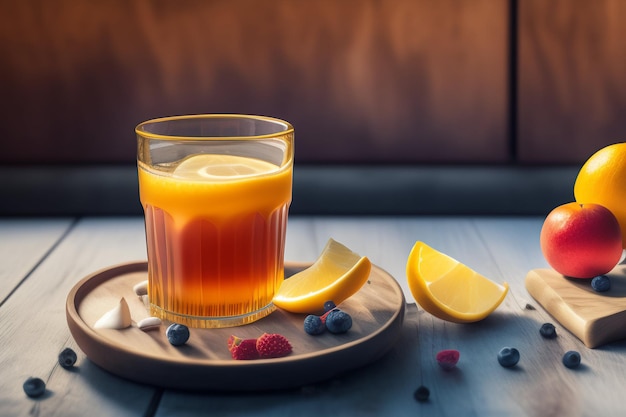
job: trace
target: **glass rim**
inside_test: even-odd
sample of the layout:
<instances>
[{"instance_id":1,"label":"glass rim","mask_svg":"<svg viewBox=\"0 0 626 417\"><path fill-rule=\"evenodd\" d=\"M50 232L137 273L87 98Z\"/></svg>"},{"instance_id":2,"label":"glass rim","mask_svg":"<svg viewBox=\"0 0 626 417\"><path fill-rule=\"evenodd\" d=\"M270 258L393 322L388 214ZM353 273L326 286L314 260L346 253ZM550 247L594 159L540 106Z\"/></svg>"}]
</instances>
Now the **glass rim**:
<instances>
[{"instance_id":1,"label":"glass rim","mask_svg":"<svg viewBox=\"0 0 626 417\"><path fill-rule=\"evenodd\" d=\"M139 123L135 128L136 134L147 139L166 140L194 141L203 140L253 140L266 139L280 137L294 133L294 127L288 122L278 118L267 116L247 114L227 113L209 113L207 114L195 114L171 116L156 118ZM146 126L171 121L197 119L220 119L228 119L255 120L269 122L280 125L283 125L285 129L274 133L258 135L238 136L239 135L227 136L200 136L178 135L168 135L150 132L142 129Z\"/></svg>"}]
</instances>

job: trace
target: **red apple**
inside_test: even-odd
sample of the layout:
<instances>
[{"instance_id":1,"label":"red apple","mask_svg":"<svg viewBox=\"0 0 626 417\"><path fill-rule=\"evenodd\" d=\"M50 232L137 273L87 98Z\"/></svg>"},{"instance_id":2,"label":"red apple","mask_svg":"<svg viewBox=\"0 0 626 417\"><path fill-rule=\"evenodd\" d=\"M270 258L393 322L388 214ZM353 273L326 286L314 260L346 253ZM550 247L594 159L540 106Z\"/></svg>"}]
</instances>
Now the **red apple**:
<instances>
[{"instance_id":1,"label":"red apple","mask_svg":"<svg viewBox=\"0 0 626 417\"><path fill-rule=\"evenodd\" d=\"M572 202L557 207L548 214L541 229L540 242L543 255L552 268L565 276L575 278L591 278L608 272L616 266L622 256L622 239L620 227L616 218L610 210L600 204L583 204Z\"/></svg>"}]
</instances>

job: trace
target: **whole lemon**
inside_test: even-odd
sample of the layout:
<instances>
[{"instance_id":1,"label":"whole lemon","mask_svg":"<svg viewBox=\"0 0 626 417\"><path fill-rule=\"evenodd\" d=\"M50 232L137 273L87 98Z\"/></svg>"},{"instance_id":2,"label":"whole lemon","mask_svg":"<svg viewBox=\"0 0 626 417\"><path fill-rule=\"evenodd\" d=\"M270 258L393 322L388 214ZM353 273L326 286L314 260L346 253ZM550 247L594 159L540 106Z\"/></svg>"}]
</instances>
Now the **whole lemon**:
<instances>
[{"instance_id":1,"label":"whole lemon","mask_svg":"<svg viewBox=\"0 0 626 417\"><path fill-rule=\"evenodd\" d=\"M622 232L622 245L626 249L626 143L617 143L602 148L595 153L584 163L577 176L574 186L574 195L577 203L590 203L599 204L607 208L614 214L618 221Z\"/></svg>"}]
</instances>

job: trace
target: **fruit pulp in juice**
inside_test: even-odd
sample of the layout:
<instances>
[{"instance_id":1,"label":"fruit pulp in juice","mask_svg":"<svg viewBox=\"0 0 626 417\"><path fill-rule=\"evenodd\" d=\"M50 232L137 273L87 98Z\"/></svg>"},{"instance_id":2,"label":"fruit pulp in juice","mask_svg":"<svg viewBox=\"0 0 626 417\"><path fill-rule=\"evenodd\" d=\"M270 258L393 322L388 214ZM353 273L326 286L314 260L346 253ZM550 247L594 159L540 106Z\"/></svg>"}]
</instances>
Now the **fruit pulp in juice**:
<instances>
[{"instance_id":1,"label":"fruit pulp in juice","mask_svg":"<svg viewBox=\"0 0 626 417\"><path fill-rule=\"evenodd\" d=\"M152 315L197 327L216 327L241 324L255 320L274 311L271 302L283 279L284 246L288 207L291 200L292 166L281 168L261 160L230 155L201 155L187 157L169 174L157 173L140 162L138 171L141 202L144 208L149 266L149 296Z\"/></svg>"}]
</instances>

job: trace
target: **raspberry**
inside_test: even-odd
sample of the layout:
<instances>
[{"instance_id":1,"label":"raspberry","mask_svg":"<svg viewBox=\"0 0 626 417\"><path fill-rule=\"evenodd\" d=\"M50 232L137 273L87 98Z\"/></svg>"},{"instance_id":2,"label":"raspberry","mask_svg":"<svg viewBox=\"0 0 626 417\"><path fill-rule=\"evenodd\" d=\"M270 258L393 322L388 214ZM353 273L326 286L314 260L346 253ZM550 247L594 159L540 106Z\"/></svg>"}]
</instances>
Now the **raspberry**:
<instances>
[{"instance_id":1,"label":"raspberry","mask_svg":"<svg viewBox=\"0 0 626 417\"><path fill-rule=\"evenodd\" d=\"M454 350L443 350L437 353L436 358L439 365L445 370L450 370L454 368L458 362L460 357L460 353L458 350Z\"/></svg>"},{"instance_id":2,"label":"raspberry","mask_svg":"<svg viewBox=\"0 0 626 417\"><path fill-rule=\"evenodd\" d=\"M326 324L326 321L329 314L334 311L338 311L334 308L327 311L322 315L320 317L321 320L324 325Z\"/></svg>"},{"instance_id":3,"label":"raspberry","mask_svg":"<svg viewBox=\"0 0 626 417\"><path fill-rule=\"evenodd\" d=\"M499 352L497 356L498 361L502 367L512 367L516 365L519 361L520 357L519 351L515 348L509 347L503 347Z\"/></svg>"},{"instance_id":4,"label":"raspberry","mask_svg":"<svg viewBox=\"0 0 626 417\"><path fill-rule=\"evenodd\" d=\"M261 358L276 358L285 356L292 352L292 347L288 340L283 335L277 334L271 334L265 333L256 340L256 350Z\"/></svg>"},{"instance_id":5,"label":"raspberry","mask_svg":"<svg viewBox=\"0 0 626 417\"><path fill-rule=\"evenodd\" d=\"M343 311L339 310L331 310L328 314L326 321L326 327L330 332L335 334L346 333L352 326L352 320L351 316L347 313Z\"/></svg>"},{"instance_id":6,"label":"raspberry","mask_svg":"<svg viewBox=\"0 0 626 417\"><path fill-rule=\"evenodd\" d=\"M228 340L227 344L230 352L233 359L238 360L251 360L259 358L259 354L256 347L257 339L243 339L233 335L231 335Z\"/></svg>"},{"instance_id":7,"label":"raspberry","mask_svg":"<svg viewBox=\"0 0 626 417\"><path fill-rule=\"evenodd\" d=\"M325 324L319 316L313 315L308 315L304 321L304 329L307 334L314 335L318 335L325 332L326 328Z\"/></svg>"}]
</instances>

